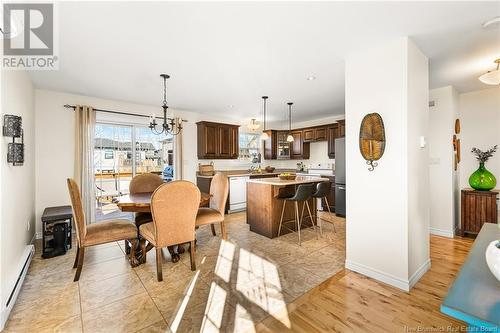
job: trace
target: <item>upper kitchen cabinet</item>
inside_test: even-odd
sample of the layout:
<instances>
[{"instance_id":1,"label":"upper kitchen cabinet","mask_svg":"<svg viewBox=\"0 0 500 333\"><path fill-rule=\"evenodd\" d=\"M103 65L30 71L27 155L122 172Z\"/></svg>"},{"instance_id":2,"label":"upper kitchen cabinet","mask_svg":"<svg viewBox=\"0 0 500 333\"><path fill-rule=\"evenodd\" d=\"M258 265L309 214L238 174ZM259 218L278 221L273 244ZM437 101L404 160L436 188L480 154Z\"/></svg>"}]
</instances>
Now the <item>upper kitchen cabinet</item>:
<instances>
[{"instance_id":1,"label":"upper kitchen cabinet","mask_svg":"<svg viewBox=\"0 0 500 333\"><path fill-rule=\"evenodd\" d=\"M310 146L308 142L304 142L304 131L300 130L297 130L290 133L294 139L294 140L291 144L290 142L291 150L291 158L294 159L308 159L310 155Z\"/></svg>"},{"instance_id":2,"label":"upper kitchen cabinet","mask_svg":"<svg viewBox=\"0 0 500 333\"><path fill-rule=\"evenodd\" d=\"M290 151L291 153L291 147L290 143L286 141L286 139L288 132L286 131L270 130L265 131L268 135L268 139L264 140L263 141L264 158L267 160L286 159L291 159Z\"/></svg>"},{"instance_id":3,"label":"upper kitchen cabinet","mask_svg":"<svg viewBox=\"0 0 500 333\"><path fill-rule=\"evenodd\" d=\"M335 139L340 137L344 137L345 135L345 120L339 120L338 122L327 126L327 130L328 152L328 157L333 159L334 157L335 159Z\"/></svg>"},{"instance_id":4,"label":"upper kitchen cabinet","mask_svg":"<svg viewBox=\"0 0 500 333\"><path fill-rule=\"evenodd\" d=\"M197 131L198 139L197 137L198 159L234 159L238 158L239 146L239 126L237 125L200 121L202 122L197 122Z\"/></svg>"},{"instance_id":5,"label":"upper kitchen cabinet","mask_svg":"<svg viewBox=\"0 0 500 333\"><path fill-rule=\"evenodd\" d=\"M303 141L306 142L323 141L327 140L327 128L326 126L323 126L319 127L307 128L303 130Z\"/></svg>"}]
</instances>

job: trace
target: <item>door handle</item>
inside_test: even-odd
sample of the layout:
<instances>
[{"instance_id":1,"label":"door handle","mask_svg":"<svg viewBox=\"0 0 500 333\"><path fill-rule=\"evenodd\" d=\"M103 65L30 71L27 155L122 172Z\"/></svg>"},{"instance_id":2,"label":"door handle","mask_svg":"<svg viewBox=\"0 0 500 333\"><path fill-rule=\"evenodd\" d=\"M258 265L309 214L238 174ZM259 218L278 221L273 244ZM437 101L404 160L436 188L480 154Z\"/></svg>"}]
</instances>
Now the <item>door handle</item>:
<instances>
[{"instance_id":1,"label":"door handle","mask_svg":"<svg viewBox=\"0 0 500 333\"><path fill-rule=\"evenodd\" d=\"M336 186L336 188L338 188L340 190L345 190L345 187L340 186Z\"/></svg>"}]
</instances>

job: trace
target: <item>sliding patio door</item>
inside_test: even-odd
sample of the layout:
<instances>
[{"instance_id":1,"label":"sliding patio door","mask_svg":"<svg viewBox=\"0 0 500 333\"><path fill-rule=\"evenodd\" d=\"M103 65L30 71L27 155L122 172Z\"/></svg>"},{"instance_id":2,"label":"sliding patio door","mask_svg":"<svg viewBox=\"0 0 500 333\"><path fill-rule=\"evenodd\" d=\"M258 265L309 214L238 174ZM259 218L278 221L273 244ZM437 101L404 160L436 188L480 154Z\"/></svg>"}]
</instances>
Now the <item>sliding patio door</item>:
<instances>
[{"instance_id":1,"label":"sliding patio door","mask_svg":"<svg viewBox=\"0 0 500 333\"><path fill-rule=\"evenodd\" d=\"M129 184L134 175L145 173L156 173L166 181L171 180L170 174L172 170L174 149L172 136L154 135L147 126L131 124L97 123L95 133L94 167L95 173L96 207L95 221L113 218L131 218L131 213L121 213L116 204L120 196L129 194Z\"/></svg>"}]
</instances>

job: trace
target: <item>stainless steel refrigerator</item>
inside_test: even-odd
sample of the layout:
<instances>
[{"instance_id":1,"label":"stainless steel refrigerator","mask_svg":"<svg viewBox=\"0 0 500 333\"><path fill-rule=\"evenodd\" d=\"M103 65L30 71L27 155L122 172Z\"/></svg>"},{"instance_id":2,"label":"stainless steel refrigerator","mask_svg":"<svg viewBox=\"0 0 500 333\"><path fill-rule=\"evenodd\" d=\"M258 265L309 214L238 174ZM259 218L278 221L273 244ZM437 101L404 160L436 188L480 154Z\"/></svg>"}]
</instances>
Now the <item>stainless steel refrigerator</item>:
<instances>
[{"instance_id":1,"label":"stainless steel refrigerator","mask_svg":"<svg viewBox=\"0 0 500 333\"><path fill-rule=\"evenodd\" d=\"M335 139L335 211L336 215L342 216L346 217L346 175L345 152L345 137Z\"/></svg>"}]
</instances>

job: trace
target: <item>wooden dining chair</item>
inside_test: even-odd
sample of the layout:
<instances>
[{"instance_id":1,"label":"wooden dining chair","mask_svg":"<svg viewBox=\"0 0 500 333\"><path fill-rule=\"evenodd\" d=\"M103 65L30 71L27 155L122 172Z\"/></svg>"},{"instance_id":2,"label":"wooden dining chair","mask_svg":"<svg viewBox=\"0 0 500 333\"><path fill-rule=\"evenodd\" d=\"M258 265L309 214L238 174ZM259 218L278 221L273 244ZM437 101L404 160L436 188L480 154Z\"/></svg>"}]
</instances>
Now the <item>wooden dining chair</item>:
<instances>
[{"instance_id":1,"label":"wooden dining chair","mask_svg":"<svg viewBox=\"0 0 500 333\"><path fill-rule=\"evenodd\" d=\"M86 223L86 218L82 205L79 187L73 179L67 179L67 183L70 196L74 219L76 225L77 237L77 252L73 267L77 269L75 274L74 281L78 281L81 273L84 259L85 248L96 245L123 240L127 240L131 242L133 246L130 252L130 261L135 260L135 250L138 241L137 236L137 228L132 221L125 219L117 219L101 221L88 225Z\"/></svg>"},{"instance_id":2,"label":"wooden dining chair","mask_svg":"<svg viewBox=\"0 0 500 333\"><path fill-rule=\"evenodd\" d=\"M229 189L228 179L224 174L219 172L214 175L210 187L210 195L211 195L209 207L205 207L199 208L196 220L196 226L211 225L212 231L215 237L215 233L213 228L214 224L220 224L222 237L223 239L227 239L227 235L224 221L225 217L225 210Z\"/></svg>"},{"instance_id":3,"label":"wooden dining chair","mask_svg":"<svg viewBox=\"0 0 500 333\"><path fill-rule=\"evenodd\" d=\"M157 280L162 282L162 248L179 244L190 243L190 251L191 269L196 270L195 259L195 222L201 196L200 191L197 186L188 181L178 180L161 185L153 194L151 200L151 209L153 220L152 222L143 224L139 227L140 243L143 255L143 263L146 259L146 240L156 248Z\"/></svg>"},{"instance_id":4,"label":"wooden dining chair","mask_svg":"<svg viewBox=\"0 0 500 333\"><path fill-rule=\"evenodd\" d=\"M145 173L133 177L129 184L129 193L132 194L146 193L150 193L154 192L157 188L163 184L163 179L158 175L151 173ZM152 221L152 217L151 213L147 212L135 212L134 215L134 219L137 229L141 225ZM125 249L126 253L130 253L130 244L125 240Z\"/></svg>"}]
</instances>

